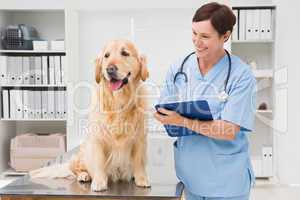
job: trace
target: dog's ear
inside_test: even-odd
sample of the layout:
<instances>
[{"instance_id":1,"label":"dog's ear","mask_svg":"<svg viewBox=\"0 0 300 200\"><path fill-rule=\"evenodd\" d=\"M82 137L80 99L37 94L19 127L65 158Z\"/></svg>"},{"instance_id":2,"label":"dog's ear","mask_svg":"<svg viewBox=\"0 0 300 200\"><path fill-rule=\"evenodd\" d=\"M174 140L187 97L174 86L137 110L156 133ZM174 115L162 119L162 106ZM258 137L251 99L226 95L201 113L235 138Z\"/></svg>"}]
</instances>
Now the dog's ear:
<instances>
[{"instance_id":1,"label":"dog's ear","mask_svg":"<svg viewBox=\"0 0 300 200\"><path fill-rule=\"evenodd\" d=\"M140 76L143 81L144 81L149 77L149 73L147 67L147 59L145 55L141 55L139 56L140 70Z\"/></svg>"},{"instance_id":2,"label":"dog's ear","mask_svg":"<svg viewBox=\"0 0 300 200\"><path fill-rule=\"evenodd\" d=\"M98 55L95 61L95 77L96 83L98 83L99 84L101 80L101 75L102 65L103 51L101 51Z\"/></svg>"}]
</instances>

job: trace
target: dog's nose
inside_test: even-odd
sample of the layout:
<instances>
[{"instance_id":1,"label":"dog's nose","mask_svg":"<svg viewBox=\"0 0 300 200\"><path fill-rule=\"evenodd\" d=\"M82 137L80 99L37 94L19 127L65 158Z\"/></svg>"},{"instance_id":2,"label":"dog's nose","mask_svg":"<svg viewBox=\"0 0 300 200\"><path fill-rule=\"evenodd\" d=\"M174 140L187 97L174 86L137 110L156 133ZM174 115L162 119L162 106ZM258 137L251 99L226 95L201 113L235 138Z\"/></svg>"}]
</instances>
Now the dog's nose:
<instances>
[{"instance_id":1,"label":"dog's nose","mask_svg":"<svg viewBox=\"0 0 300 200\"><path fill-rule=\"evenodd\" d=\"M115 74L116 73L118 69L116 65L112 65L108 66L108 68L106 70L109 75Z\"/></svg>"}]
</instances>

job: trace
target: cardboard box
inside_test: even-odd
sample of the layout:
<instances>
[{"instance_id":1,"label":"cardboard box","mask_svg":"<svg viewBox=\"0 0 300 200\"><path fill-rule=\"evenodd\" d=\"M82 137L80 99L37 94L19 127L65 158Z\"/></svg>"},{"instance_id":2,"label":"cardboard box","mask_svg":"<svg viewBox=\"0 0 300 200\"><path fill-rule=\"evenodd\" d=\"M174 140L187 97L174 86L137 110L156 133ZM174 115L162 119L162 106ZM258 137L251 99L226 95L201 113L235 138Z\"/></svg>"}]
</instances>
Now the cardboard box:
<instances>
[{"instance_id":1,"label":"cardboard box","mask_svg":"<svg viewBox=\"0 0 300 200\"><path fill-rule=\"evenodd\" d=\"M27 134L23 134L17 136L11 140L10 149L10 164L12 168L19 172L29 171L35 169L39 168L46 164L49 160L53 160L58 156L66 152L66 138L65 134L58 133L46 135L41 135L28 133Z\"/></svg>"},{"instance_id":2,"label":"cardboard box","mask_svg":"<svg viewBox=\"0 0 300 200\"><path fill-rule=\"evenodd\" d=\"M48 49L48 41L33 41L33 50L38 51L47 51Z\"/></svg>"},{"instance_id":3,"label":"cardboard box","mask_svg":"<svg viewBox=\"0 0 300 200\"><path fill-rule=\"evenodd\" d=\"M56 51L64 51L65 49L65 44L64 40L55 40L51 41L51 50Z\"/></svg>"}]
</instances>

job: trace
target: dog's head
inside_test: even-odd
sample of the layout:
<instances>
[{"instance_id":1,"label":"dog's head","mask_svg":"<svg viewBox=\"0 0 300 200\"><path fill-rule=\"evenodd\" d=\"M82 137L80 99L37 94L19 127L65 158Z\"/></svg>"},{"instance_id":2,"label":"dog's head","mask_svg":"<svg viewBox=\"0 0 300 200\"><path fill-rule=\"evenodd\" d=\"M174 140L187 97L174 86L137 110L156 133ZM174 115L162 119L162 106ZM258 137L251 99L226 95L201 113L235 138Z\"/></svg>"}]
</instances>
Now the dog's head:
<instances>
[{"instance_id":1,"label":"dog's head","mask_svg":"<svg viewBox=\"0 0 300 200\"><path fill-rule=\"evenodd\" d=\"M96 82L99 83L102 81L107 81L111 90L113 91L120 90L132 81L139 80L145 81L149 75L146 65L146 56L140 55L133 43L127 40L113 40L107 44L98 56L96 60L96 72L95 74L96 78Z\"/></svg>"}]
</instances>

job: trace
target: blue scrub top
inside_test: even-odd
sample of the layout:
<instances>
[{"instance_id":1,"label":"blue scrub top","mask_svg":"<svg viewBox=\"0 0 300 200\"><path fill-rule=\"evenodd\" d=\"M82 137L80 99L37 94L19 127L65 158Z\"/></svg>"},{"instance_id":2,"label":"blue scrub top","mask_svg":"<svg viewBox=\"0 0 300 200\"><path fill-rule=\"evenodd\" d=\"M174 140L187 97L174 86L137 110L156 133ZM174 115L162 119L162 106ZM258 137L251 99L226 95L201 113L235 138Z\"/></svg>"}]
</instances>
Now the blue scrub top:
<instances>
[{"instance_id":1,"label":"blue scrub top","mask_svg":"<svg viewBox=\"0 0 300 200\"><path fill-rule=\"evenodd\" d=\"M256 80L249 66L242 61L237 56L231 55L232 65L231 74L225 91L230 95L226 102L221 102L218 98L219 93L224 91L224 84L228 71L229 61L227 55L222 58L203 76L198 67L197 57L194 53L186 62L184 66L184 71L188 77L188 81L186 84L183 76L178 76L174 85L174 75L179 71L180 66L184 58L180 59L169 68L164 86L161 92L160 103L165 103L177 101L186 101L203 99L207 100L214 119L219 119L231 122L241 127L234 140L230 141L215 139L200 134L191 136L178 137L174 145L175 167L177 176L184 184L187 189L196 195L211 197L230 197L243 195L249 193L250 188L255 179L250 160L247 133L253 130L254 118L256 106Z\"/></svg>"}]
</instances>

